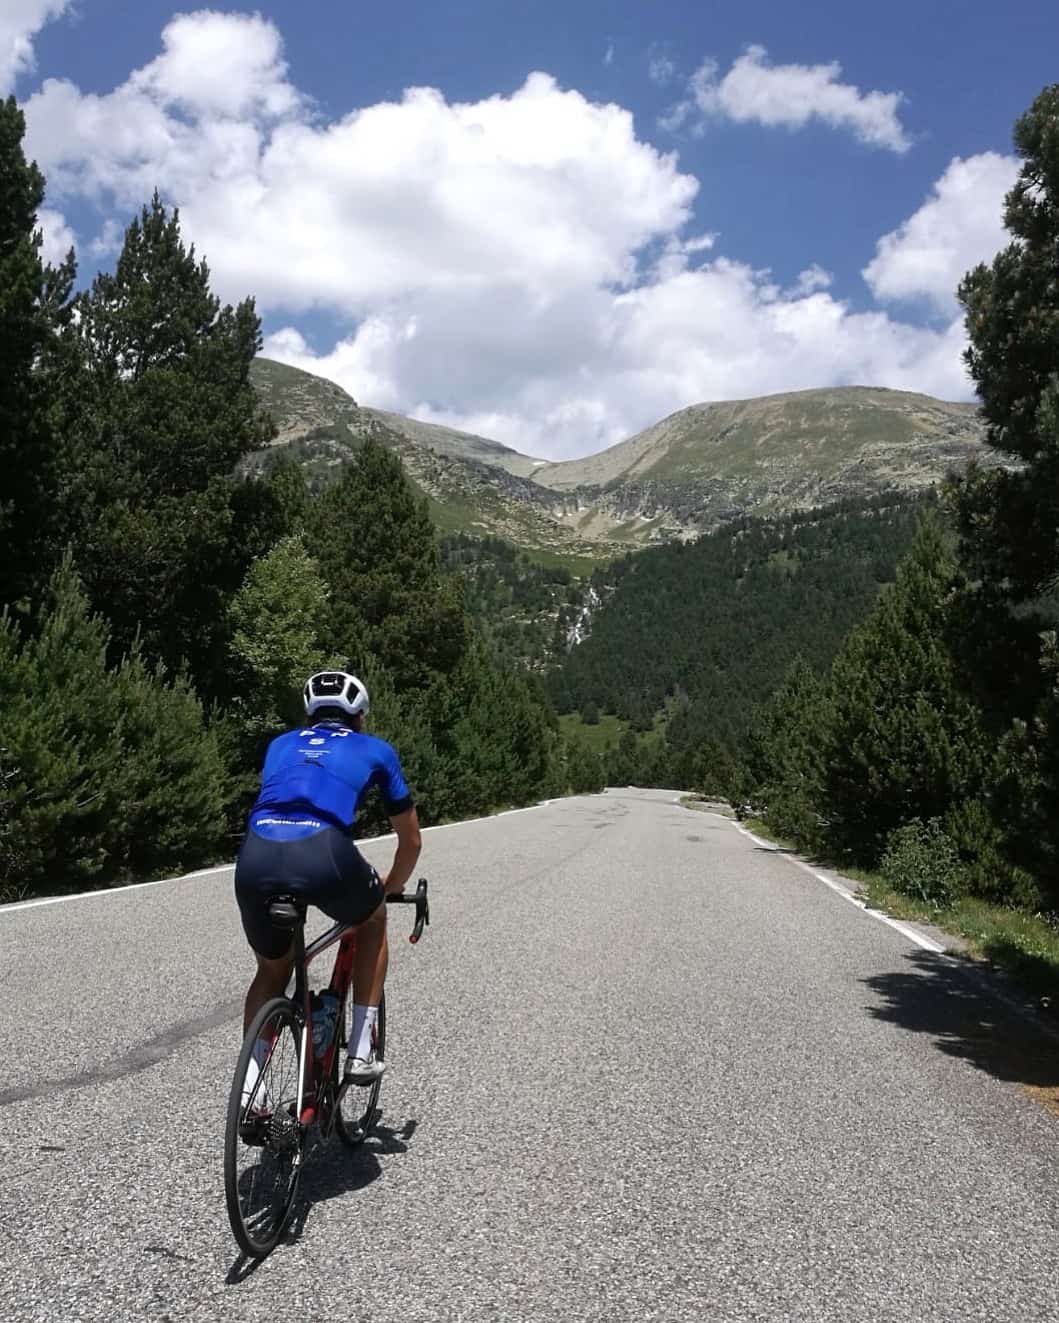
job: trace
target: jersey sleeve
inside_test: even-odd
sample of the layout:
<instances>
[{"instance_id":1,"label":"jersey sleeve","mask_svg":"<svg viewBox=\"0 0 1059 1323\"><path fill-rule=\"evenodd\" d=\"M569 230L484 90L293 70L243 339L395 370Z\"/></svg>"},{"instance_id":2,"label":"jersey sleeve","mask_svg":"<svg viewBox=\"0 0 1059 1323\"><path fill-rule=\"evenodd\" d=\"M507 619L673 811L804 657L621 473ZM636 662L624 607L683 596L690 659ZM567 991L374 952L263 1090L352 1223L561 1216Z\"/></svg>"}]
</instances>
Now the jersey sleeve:
<instances>
[{"instance_id":1,"label":"jersey sleeve","mask_svg":"<svg viewBox=\"0 0 1059 1323\"><path fill-rule=\"evenodd\" d=\"M380 741L381 747L379 764L373 780L380 790L387 813L391 818L407 811L414 806L414 801L404 777L398 756L392 746Z\"/></svg>"}]
</instances>

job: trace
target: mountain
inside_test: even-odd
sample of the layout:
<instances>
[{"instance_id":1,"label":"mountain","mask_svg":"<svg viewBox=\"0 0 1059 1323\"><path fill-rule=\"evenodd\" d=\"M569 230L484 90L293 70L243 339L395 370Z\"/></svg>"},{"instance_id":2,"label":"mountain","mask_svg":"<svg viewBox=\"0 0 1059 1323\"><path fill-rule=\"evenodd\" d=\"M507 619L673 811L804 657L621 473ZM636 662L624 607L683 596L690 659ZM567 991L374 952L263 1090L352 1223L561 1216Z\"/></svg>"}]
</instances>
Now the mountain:
<instances>
[{"instance_id":1,"label":"mountain","mask_svg":"<svg viewBox=\"0 0 1059 1323\"><path fill-rule=\"evenodd\" d=\"M996 462L983 443L984 428L973 405L942 402L927 396L881 388L849 387L803 391L749 400L693 405L597 455L565 462L540 461L486 438L361 406L332 382L260 357L253 363L253 381L280 430L272 449L287 448L321 479L366 435L374 434L399 453L413 482L428 496L436 523L444 530L503 536L526 548L599 560L636 547L699 536L742 514L782 514L895 490L918 492L940 481L950 469L962 469L973 455L985 464Z\"/></svg>"},{"instance_id":2,"label":"mountain","mask_svg":"<svg viewBox=\"0 0 1059 1323\"><path fill-rule=\"evenodd\" d=\"M689 406L608 450L582 459L541 466L533 480L557 492L579 492L600 525L605 518L616 524L635 519L653 524L660 537L710 529L739 515L782 513L893 490L915 491L934 485L950 467L961 468L973 454L984 460L983 428L974 405L942 402L927 396L880 388L849 387L803 391L748 400Z\"/></svg>"},{"instance_id":3,"label":"mountain","mask_svg":"<svg viewBox=\"0 0 1059 1323\"><path fill-rule=\"evenodd\" d=\"M562 521L566 509L577 509L578 497L549 491L525 476L545 464L490 439L359 405L340 387L326 379L259 356L252 365L251 377L263 405L273 416L279 430L270 452L288 451L304 464L312 478L323 481L368 434L376 436L399 454L412 481L428 498L435 523L443 532L470 532L480 536L499 535L525 547L593 561L628 549L605 538L583 536ZM267 458L259 454L254 461L259 464Z\"/></svg>"}]
</instances>

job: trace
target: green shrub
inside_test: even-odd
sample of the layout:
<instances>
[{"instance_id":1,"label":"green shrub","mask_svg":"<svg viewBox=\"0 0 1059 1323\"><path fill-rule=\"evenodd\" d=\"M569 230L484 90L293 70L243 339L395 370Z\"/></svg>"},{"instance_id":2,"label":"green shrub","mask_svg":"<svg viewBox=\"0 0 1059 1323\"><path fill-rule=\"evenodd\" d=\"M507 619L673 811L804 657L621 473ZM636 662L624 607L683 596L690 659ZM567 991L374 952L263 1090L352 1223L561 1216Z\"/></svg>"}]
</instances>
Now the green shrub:
<instances>
[{"instance_id":1,"label":"green shrub","mask_svg":"<svg viewBox=\"0 0 1059 1323\"><path fill-rule=\"evenodd\" d=\"M604 785L603 765L601 757L575 740L569 740L563 747L566 787L572 794L587 794L602 792Z\"/></svg>"},{"instance_id":2,"label":"green shrub","mask_svg":"<svg viewBox=\"0 0 1059 1323\"><path fill-rule=\"evenodd\" d=\"M48 599L37 618L38 633L23 635L10 612L0 617L0 859L5 887L14 894L103 884L128 877L192 866L217 856L228 788L216 739L206 726L200 702L186 679L167 683L160 669L149 670L136 649L116 667L107 663L108 628L103 618L93 614L68 555L51 579Z\"/></svg>"},{"instance_id":3,"label":"green shrub","mask_svg":"<svg viewBox=\"0 0 1059 1323\"><path fill-rule=\"evenodd\" d=\"M944 830L941 821L935 817L926 823L917 818L889 832L881 862L881 871L887 883L897 891L915 898L938 909L948 906L960 891L960 866L959 855L954 843Z\"/></svg>"},{"instance_id":4,"label":"green shrub","mask_svg":"<svg viewBox=\"0 0 1059 1323\"><path fill-rule=\"evenodd\" d=\"M808 794L801 787L782 785L770 793L762 814L770 830L783 840L792 842L804 850L815 851L820 848L823 833L819 814Z\"/></svg>"},{"instance_id":5,"label":"green shrub","mask_svg":"<svg viewBox=\"0 0 1059 1323\"><path fill-rule=\"evenodd\" d=\"M1046 907L1046 900L1039 881L1010 858L1009 840L990 808L981 798L975 798L955 804L943 817L944 831L957 848L961 864L962 890L996 905L1011 905L1035 912Z\"/></svg>"}]
</instances>

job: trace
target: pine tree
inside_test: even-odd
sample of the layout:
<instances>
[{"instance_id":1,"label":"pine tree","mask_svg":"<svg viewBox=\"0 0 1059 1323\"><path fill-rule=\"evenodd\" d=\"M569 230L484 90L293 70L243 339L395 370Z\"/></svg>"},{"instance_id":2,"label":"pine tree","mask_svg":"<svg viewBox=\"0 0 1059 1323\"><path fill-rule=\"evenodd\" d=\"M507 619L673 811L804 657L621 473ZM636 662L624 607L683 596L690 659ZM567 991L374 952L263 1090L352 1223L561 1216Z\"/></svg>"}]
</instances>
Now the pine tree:
<instances>
[{"instance_id":1,"label":"pine tree","mask_svg":"<svg viewBox=\"0 0 1059 1323\"><path fill-rule=\"evenodd\" d=\"M604 786L603 766L599 755L577 740L569 740L564 743L563 756L565 775L565 787L571 794L590 794L602 792Z\"/></svg>"},{"instance_id":2,"label":"pine tree","mask_svg":"<svg viewBox=\"0 0 1059 1323\"><path fill-rule=\"evenodd\" d=\"M260 327L252 300L224 308L210 290L208 269L181 240L178 212L168 213L157 195L128 228L114 275L103 273L77 301L79 343L81 352L80 411L68 422L78 441L70 456L70 469L81 476L67 499L71 535L91 599L112 621L115 647L124 652L140 637L146 657L163 661L175 672L186 659L196 680L211 696L224 692L226 607L261 540L248 536L248 500L237 510L233 469L240 458L268 442L273 425L260 415L248 367L260 345Z\"/></svg>"},{"instance_id":3,"label":"pine tree","mask_svg":"<svg viewBox=\"0 0 1059 1323\"><path fill-rule=\"evenodd\" d=\"M208 727L202 705L186 677L177 676L170 682L161 666L150 668L136 652L113 674L113 684L121 700L123 757L116 822L120 823L121 835L113 844L107 871L112 875L137 878L190 869L216 860L223 849L227 810L233 787L226 769L216 729Z\"/></svg>"},{"instance_id":4,"label":"pine tree","mask_svg":"<svg viewBox=\"0 0 1059 1323\"><path fill-rule=\"evenodd\" d=\"M307 553L300 536L282 538L270 552L251 565L243 585L229 607L232 632L230 651L238 696L232 713L251 737L274 734L302 719L301 689L307 676L323 668L327 660L318 640L330 596L318 565Z\"/></svg>"},{"instance_id":5,"label":"pine tree","mask_svg":"<svg viewBox=\"0 0 1059 1323\"><path fill-rule=\"evenodd\" d=\"M135 871L188 865L216 856L227 784L214 738L205 725L201 706L185 680L167 686L161 674L148 669L135 651L116 668L108 663L109 630L101 615L93 614L68 554L52 577L39 619L32 630L20 631L9 612L0 619L0 741L9 836L17 845L7 879L18 887L53 889L109 881Z\"/></svg>"},{"instance_id":6,"label":"pine tree","mask_svg":"<svg viewBox=\"0 0 1059 1323\"><path fill-rule=\"evenodd\" d=\"M1004 219L1013 241L988 265L979 265L966 276L959 288L970 344L965 357L981 400L989 444L1006 457L1020 462L1018 469L974 469L956 489L955 504L962 532L961 557L986 594L1002 601L1020 602L1033 597L1059 569L1059 384L1059 287L1055 278L1059 238L1059 86L1046 87L1014 127L1015 150L1023 162L1017 182L1006 199Z\"/></svg>"},{"instance_id":7,"label":"pine tree","mask_svg":"<svg viewBox=\"0 0 1059 1323\"><path fill-rule=\"evenodd\" d=\"M121 759L121 708L107 674L107 628L101 617L92 615L68 556L52 579L36 633L24 635L9 612L0 621L0 742L12 773L9 785L10 812L19 846L21 872L11 880L32 885L50 881L53 886L92 881L106 869L114 812L113 788L118 783Z\"/></svg>"},{"instance_id":8,"label":"pine tree","mask_svg":"<svg viewBox=\"0 0 1059 1323\"><path fill-rule=\"evenodd\" d=\"M1014 142L1022 164L1017 182L1006 198L1004 220L1012 239L988 266L981 264L966 276L959 289L970 344L966 356L988 426L987 440L1009 466L987 470L974 467L950 494L960 533L960 558L969 582L961 601L957 645L962 664L1002 752L991 804L993 819L980 830L988 852L1016 867L1011 886L1026 890L1016 874L1029 867L1054 897L1058 892L1059 827L1052 809L1059 794L1054 656L1046 623L1054 623L1054 591L1059 573L1059 217L1059 83L1045 88L1015 125Z\"/></svg>"},{"instance_id":9,"label":"pine tree","mask_svg":"<svg viewBox=\"0 0 1059 1323\"><path fill-rule=\"evenodd\" d=\"M333 653L347 656L354 671L367 653L384 658L399 692L423 687L456 668L469 643L469 625L457 581L440 570L434 532L424 501L418 500L407 485L399 459L374 439L368 439L337 481L316 499L306 521L307 550L319 561L330 588L332 599L324 645Z\"/></svg>"},{"instance_id":10,"label":"pine tree","mask_svg":"<svg viewBox=\"0 0 1059 1323\"><path fill-rule=\"evenodd\" d=\"M823 758L823 803L828 817L827 834L830 845L864 863L876 863L891 830L916 818L928 821L981 794L987 782L991 752L980 714L964 693L945 638L945 608L958 579L954 557L945 545L939 520L925 519L908 556L900 565L895 584L883 591L870 617L852 633L833 664L830 687L833 716Z\"/></svg>"},{"instance_id":11,"label":"pine tree","mask_svg":"<svg viewBox=\"0 0 1059 1323\"><path fill-rule=\"evenodd\" d=\"M392 676L379 659L367 653L363 658L360 677L367 686L371 697L371 706L367 721L368 730L391 743L398 752L407 783L415 800L420 821L427 824L458 817L461 810L446 760L437 747L433 733L441 715L433 692L398 694ZM384 806L378 798L368 797L357 820L359 830L366 832L385 832L391 830Z\"/></svg>"},{"instance_id":12,"label":"pine tree","mask_svg":"<svg viewBox=\"0 0 1059 1323\"><path fill-rule=\"evenodd\" d=\"M833 718L829 693L822 680L800 655L795 658L783 682L768 701L755 710L748 735L746 766L750 803L764 813L770 826L781 836L813 849L820 841L819 823L825 808L822 789L823 755Z\"/></svg>"},{"instance_id":13,"label":"pine tree","mask_svg":"<svg viewBox=\"0 0 1059 1323\"><path fill-rule=\"evenodd\" d=\"M35 597L46 581L54 553L55 515L60 477L58 443L48 406L49 370L56 342L69 317L69 301L75 274L73 252L57 270L42 263L37 214L44 196L44 180L35 164L27 163L22 148L25 120L13 97L0 102L0 472L8 475L0 505L0 606Z\"/></svg>"}]
</instances>

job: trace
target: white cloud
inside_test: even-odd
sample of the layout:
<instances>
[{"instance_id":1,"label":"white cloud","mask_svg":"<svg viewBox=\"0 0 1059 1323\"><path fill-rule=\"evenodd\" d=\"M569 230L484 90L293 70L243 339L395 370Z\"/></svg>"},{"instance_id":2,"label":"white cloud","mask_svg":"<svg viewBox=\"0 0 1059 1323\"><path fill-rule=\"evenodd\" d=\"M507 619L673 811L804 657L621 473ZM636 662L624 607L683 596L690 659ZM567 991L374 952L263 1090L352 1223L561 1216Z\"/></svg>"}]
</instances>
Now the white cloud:
<instances>
[{"instance_id":1,"label":"white cloud","mask_svg":"<svg viewBox=\"0 0 1059 1323\"><path fill-rule=\"evenodd\" d=\"M603 63L607 68L613 64L615 56L615 47L613 41L609 41L607 45L603 58Z\"/></svg>"},{"instance_id":2,"label":"white cloud","mask_svg":"<svg viewBox=\"0 0 1059 1323\"><path fill-rule=\"evenodd\" d=\"M326 354L315 355L288 331L267 341L265 353L340 382L360 401L488 435L538 456L563 457L590 452L618 441L688 403L746 397L822 385L873 384L967 399L969 386L960 357L964 337L958 320L938 331L899 323L880 312L856 313L826 292L796 293L779 290L766 273L720 258L697 268L661 268L652 279L619 294L586 290L536 314L515 296L507 306L489 308L470 299L463 307L444 299L421 301L414 317L384 316L370 319Z\"/></svg>"},{"instance_id":3,"label":"white cloud","mask_svg":"<svg viewBox=\"0 0 1059 1323\"><path fill-rule=\"evenodd\" d=\"M652 82L659 86L666 86L672 81L676 74L676 66L674 61L667 55L653 48L649 55L648 73Z\"/></svg>"},{"instance_id":4,"label":"white cloud","mask_svg":"<svg viewBox=\"0 0 1059 1323\"><path fill-rule=\"evenodd\" d=\"M961 277L978 262L990 260L1010 239L1002 225L1004 197L1016 181L1019 165L1016 158L989 152L972 157L953 160L922 206L897 229L879 239L875 256L862 273L876 297L882 300L925 300L944 315L954 315L957 308L955 292Z\"/></svg>"},{"instance_id":5,"label":"white cloud","mask_svg":"<svg viewBox=\"0 0 1059 1323\"><path fill-rule=\"evenodd\" d=\"M42 232L41 258L44 262L57 265L63 261L71 248L76 246L76 236L61 213L46 207L40 207L37 216L37 223Z\"/></svg>"},{"instance_id":6,"label":"white cloud","mask_svg":"<svg viewBox=\"0 0 1059 1323\"><path fill-rule=\"evenodd\" d=\"M91 256L97 260L118 255L121 249L124 231L122 227L115 218L107 218L104 222L101 232L88 244L88 250Z\"/></svg>"},{"instance_id":7,"label":"white cloud","mask_svg":"<svg viewBox=\"0 0 1059 1323\"><path fill-rule=\"evenodd\" d=\"M148 65L134 73L127 84L133 93L141 92L162 106L179 106L197 115L243 116L256 111L278 117L296 110L303 100L287 80L287 67L282 58L282 40L275 26L257 14L250 16L204 10L175 16L163 31L163 53Z\"/></svg>"},{"instance_id":8,"label":"white cloud","mask_svg":"<svg viewBox=\"0 0 1059 1323\"><path fill-rule=\"evenodd\" d=\"M247 46L240 23L256 32L262 21L201 14L193 31L177 20L167 28L164 77L156 60L106 97L84 95L70 82L49 81L27 104L28 142L55 194L78 193L132 208L157 186L181 206L184 220L228 293L252 288L266 304L297 309L323 305L348 316L365 316L380 302L409 297L420 291L527 287L543 300L566 283L620 283L633 275L637 250L655 235L675 232L685 221L698 184L668 156L636 138L631 114L615 105L596 105L538 72L510 97L495 96L472 104L449 103L434 89L410 89L399 103L380 103L326 124L312 120L276 78L277 61L239 61ZM193 76L181 95L171 70L189 67L181 47L215 22L210 48L231 46L233 101L243 115L225 113Z\"/></svg>"},{"instance_id":9,"label":"white cloud","mask_svg":"<svg viewBox=\"0 0 1059 1323\"><path fill-rule=\"evenodd\" d=\"M46 23L60 16L69 6L71 0L5 0L0 6L0 97L5 97L11 93L19 76L31 72L35 66L33 39Z\"/></svg>"},{"instance_id":10,"label":"white cloud","mask_svg":"<svg viewBox=\"0 0 1059 1323\"><path fill-rule=\"evenodd\" d=\"M840 82L841 66L836 62L818 65L769 65L766 48L754 44L735 60L730 70L721 77L716 61L707 58L688 82L687 94L658 121L662 127L673 131L690 122L693 131L701 134L710 118L727 118L737 122L753 122L770 127L802 128L816 118L833 128L851 131L860 142L903 154L911 145L897 114L903 98L902 93L862 92L854 85Z\"/></svg>"},{"instance_id":11,"label":"white cloud","mask_svg":"<svg viewBox=\"0 0 1059 1323\"><path fill-rule=\"evenodd\" d=\"M808 268L800 272L794 285L789 292L794 297L805 296L820 290L829 288L834 281L832 275L815 263Z\"/></svg>"},{"instance_id":12,"label":"white cloud","mask_svg":"<svg viewBox=\"0 0 1059 1323\"><path fill-rule=\"evenodd\" d=\"M468 428L542 455L562 457L598 449L691 402L856 381L968 397L957 319L940 329L911 326L880 311L854 312L830 292L828 274L814 263L789 286L719 254L717 235L688 231L698 183L669 155L637 137L630 112L595 103L538 72L510 95L457 104L426 87L328 121L289 82L277 29L259 17L200 13L175 19L165 30L161 55L107 95L86 95L70 82L48 81L27 105L29 146L48 176L51 204L70 196L94 200L105 219L97 244L102 251L155 186L181 207L184 229L210 263L214 285L227 300L253 293L275 327L265 352L339 380L358 401ZM326 313L340 328L331 351L314 354L298 317L309 309Z\"/></svg>"}]
</instances>

